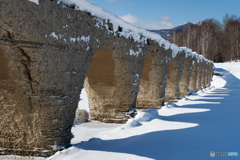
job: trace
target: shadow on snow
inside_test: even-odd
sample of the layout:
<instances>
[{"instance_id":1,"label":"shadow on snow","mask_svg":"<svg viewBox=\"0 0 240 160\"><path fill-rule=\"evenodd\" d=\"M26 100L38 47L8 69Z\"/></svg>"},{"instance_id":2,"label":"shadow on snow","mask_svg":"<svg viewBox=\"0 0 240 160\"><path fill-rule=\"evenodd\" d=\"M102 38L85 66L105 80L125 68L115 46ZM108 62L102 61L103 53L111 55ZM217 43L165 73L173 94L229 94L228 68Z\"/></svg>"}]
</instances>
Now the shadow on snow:
<instances>
[{"instance_id":1,"label":"shadow on snow","mask_svg":"<svg viewBox=\"0 0 240 160\"><path fill-rule=\"evenodd\" d=\"M134 136L122 139L108 140L102 140L98 138L93 138L88 141L83 141L75 145L74 146L80 149L101 151L122 153L126 153L154 159L162 159L166 160L179 159L211 159L210 154L211 151L220 152L236 152L240 153L240 108L239 110L240 104L240 80L225 70L221 70L225 75L221 77L227 81L227 82L224 88L215 88L207 92L208 94L203 96L199 99L191 100L190 101L218 102L218 104L192 104L180 106L186 108L198 108L211 109L208 112L181 114L170 116L161 116L161 120L195 123L199 124L199 126L191 128L176 130L171 130L152 132L141 135ZM226 157L216 157L219 159L226 159ZM209 99L209 97L215 97L219 99ZM240 157L231 157L231 159L236 159ZM186 98L188 100L191 96Z\"/></svg>"}]
</instances>

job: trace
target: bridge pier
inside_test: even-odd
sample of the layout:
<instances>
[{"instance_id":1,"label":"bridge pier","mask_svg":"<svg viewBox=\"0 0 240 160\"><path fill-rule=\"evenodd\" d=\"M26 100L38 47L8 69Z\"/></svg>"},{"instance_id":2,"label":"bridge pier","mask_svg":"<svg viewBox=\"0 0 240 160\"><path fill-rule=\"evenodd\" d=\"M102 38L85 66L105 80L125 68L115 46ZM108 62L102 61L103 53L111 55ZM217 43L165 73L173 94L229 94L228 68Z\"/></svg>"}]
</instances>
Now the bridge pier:
<instances>
[{"instance_id":1,"label":"bridge pier","mask_svg":"<svg viewBox=\"0 0 240 160\"><path fill-rule=\"evenodd\" d=\"M209 63L210 62L206 61L206 69L205 82L205 86L206 88L210 86L208 84L209 82L208 83L209 71Z\"/></svg>"},{"instance_id":2,"label":"bridge pier","mask_svg":"<svg viewBox=\"0 0 240 160\"><path fill-rule=\"evenodd\" d=\"M211 85L213 74L213 67L214 67L213 63L210 63L209 74L209 87Z\"/></svg>"},{"instance_id":3,"label":"bridge pier","mask_svg":"<svg viewBox=\"0 0 240 160\"><path fill-rule=\"evenodd\" d=\"M166 102L171 102L175 100L179 99L180 93L179 83L181 79L184 66L185 54L185 52L183 51L181 51L173 58L171 60L168 72L167 79L167 87L165 89L165 94Z\"/></svg>"},{"instance_id":4,"label":"bridge pier","mask_svg":"<svg viewBox=\"0 0 240 160\"><path fill-rule=\"evenodd\" d=\"M149 41L150 45L149 46L148 54L146 59L142 73L140 84L140 89L137 98L137 109L143 109L154 108L159 109L163 106L165 98L165 90L167 79L167 77L170 61L172 57L172 50L170 49L166 50L163 45L160 48L159 44L153 41Z\"/></svg>"},{"instance_id":5,"label":"bridge pier","mask_svg":"<svg viewBox=\"0 0 240 160\"><path fill-rule=\"evenodd\" d=\"M191 54L191 51L185 50L185 54L184 67L182 75L182 77L179 84L180 88L180 96L183 97L187 96L188 94L188 89L190 81L191 72L192 70L192 66L193 58Z\"/></svg>"},{"instance_id":6,"label":"bridge pier","mask_svg":"<svg viewBox=\"0 0 240 160\"><path fill-rule=\"evenodd\" d=\"M7 45L1 42L0 47L2 53L0 54L5 56L7 65L3 69L9 73L1 74L6 79L0 79L0 128L1 132L0 137L0 154L7 154L34 155L49 156L65 147L69 146L72 137L71 128L73 123L81 89L83 84L84 74L81 74L88 64L88 58L92 53L86 53L86 56L80 56L82 53L76 54L74 50L68 50L67 55L65 51L60 50L56 48L51 48L47 46L44 46L40 48L30 47L19 47L9 41ZM79 63L84 60L87 63Z\"/></svg>"},{"instance_id":7,"label":"bridge pier","mask_svg":"<svg viewBox=\"0 0 240 160\"><path fill-rule=\"evenodd\" d=\"M202 82L203 70L203 63L202 59L199 59L198 69L197 78L196 89L197 91L202 89L201 86Z\"/></svg>"},{"instance_id":8,"label":"bridge pier","mask_svg":"<svg viewBox=\"0 0 240 160\"><path fill-rule=\"evenodd\" d=\"M192 64L193 62L191 73L189 87L190 91L191 90L197 91L196 86L197 82L198 70L199 60L196 58L198 58L196 54L194 54L193 57Z\"/></svg>"},{"instance_id":9,"label":"bridge pier","mask_svg":"<svg viewBox=\"0 0 240 160\"><path fill-rule=\"evenodd\" d=\"M203 65L202 70L202 76L201 85L201 89L206 88L205 84L206 76L206 69L207 65L205 60L203 60L203 62L202 67Z\"/></svg>"}]
</instances>

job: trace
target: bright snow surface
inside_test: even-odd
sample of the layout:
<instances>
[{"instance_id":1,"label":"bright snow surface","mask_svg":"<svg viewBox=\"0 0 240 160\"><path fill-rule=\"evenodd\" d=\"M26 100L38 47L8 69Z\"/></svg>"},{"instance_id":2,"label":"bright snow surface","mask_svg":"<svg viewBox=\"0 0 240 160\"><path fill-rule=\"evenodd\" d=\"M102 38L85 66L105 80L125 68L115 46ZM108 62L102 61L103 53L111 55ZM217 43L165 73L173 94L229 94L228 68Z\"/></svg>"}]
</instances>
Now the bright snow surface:
<instances>
[{"instance_id":1,"label":"bright snow surface","mask_svg":"<svg viewBox=\"0 0 240 160\"><path fill-rule=\"evenodd\" d=\"M127 160L125 159L134 160L162 159L167 160L202 160L211 159L210 154L211 151L220 152L236 152L240 153L240 100L239 96L240 90L240 62L236 63L226 63L214 64L219 72L223 72L224 76L214 76L212 86L180 100L176 103L169 103L160 110L150 109L143 111L138 111L138 115L133 119L130 119L125 125L117 124L91 123L78 124L73 126L72 131L75 137L71 141L73 146L58 153L47 159L52 160L97 160L101 159L106 160ZM82 92L81 97L85 102L78 103L87 105L86 98L86 93ZM12 159L6 156L0 156L0 160L7 158ZM218 159L228 159L225 157L214 157ZM239 156L228 158L231 159L239 159ZM79 108L88 108L86 105Z\"/></svg>"}]
</instances>

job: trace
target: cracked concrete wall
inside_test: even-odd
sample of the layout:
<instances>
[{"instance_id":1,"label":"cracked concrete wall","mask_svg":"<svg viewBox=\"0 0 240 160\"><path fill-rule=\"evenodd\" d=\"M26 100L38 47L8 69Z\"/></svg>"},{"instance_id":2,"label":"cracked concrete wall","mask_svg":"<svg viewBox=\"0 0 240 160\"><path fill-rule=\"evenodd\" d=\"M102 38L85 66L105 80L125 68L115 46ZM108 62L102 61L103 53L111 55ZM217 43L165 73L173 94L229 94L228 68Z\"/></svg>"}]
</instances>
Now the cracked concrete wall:
<instances>
[{"instance_id":1,"label":"cracked concrete wall","mask_svg":"<svg viewBox=\"0 0 240 160\"><path fill-rule=\"evenodd\" d=\"M199 65L198 61L196 57L194 57L192 61L193 64L192 67L189 86L188 88L191 90L197 91L196 86L197 82L198 70L198 65Z\"/></svg>"},{"instance_id":2,"label":"cracked concrete wall","mask_svg":"<svg viewBox=\"0 0 240 160\"><path fill-rule=\"evenodd\" d=\"M48 1L40 0L38 5L26 0L1 0L0 7L0 58L1 62L0 67L0 142L1 154L39 155L44 156L48 156L65 147L69 146L72 135L71 131L80 94L88 67L96 51L106 43L110 34L104 25L111 25L105 22L99 23L98 19L94 18L88 13L68 8L64 8L56 4L56 1ZM78 42L77 38L86 37Z\"/></svg>"},{"instance_id":3,"label":"cracked concrete wall","mask_svg":"<svg viewBox=\"0 0 240 160\"><path fill-rule=\"evenodd\" d=\"M183 97L187 96L188 94L188 89L190 81L190 79L192 68L193 57L189 55L189 56L185 58L184 63L184 67L182 75L182 77L179 84L180 88L180 96Z\"/></svg>"},{"instance_id":4,"label":"cracked concrete wall","mask_svg":"<svg viewBox=\"0 0 240 160\"><path fill-rule=\"evenodd\" d=\"M136 102L137 94L139 91L140 76L141 78L142 71L147 54L148 45L140 44L139 46L139 42L135 42L130 39L126 39L122 36L120 40L110 38L108 43L102 48L97 51L88 70L86 79L85 80L85 89L87 93L90 110L90 114L91 120L96 120L109 123L125 123L129 118L135 114ZM127 54L131 48L135 51L141 50L142 52L137 56Z\"/></svg>"},{"instance_id":5,"label":"cracked concrete wall","mask_svg":"<svg viewBox=\"0 0 240 160\"><path fill-rule=\"evenodd\" d=\"M149 44L148 54L146 59L142 73L140 84L139 88L140 88L137 98L137 109L143 109L154 108L159 109L163 106L165 98L165 89L167 81L167 77L170 61L172 57L172 51L171 49L165 50L164 46L160 47L156 42L150 41Z\"/></svg>"},{"instance_id":6,"label":"cracked concrete wall","mask_svg":"<svg viewBox=\"0 0 240 160\"><path fill-rule=\"evenodd\" d=\"M181 79L184 66L185 54L184 50L176 55L176 57L172 58L170 64L168 72L167 81L167 87L165 89L165 94L166 102L171 102L177 99L179 99L180 93L179 83Z\"/></svg>"}]
</instances>

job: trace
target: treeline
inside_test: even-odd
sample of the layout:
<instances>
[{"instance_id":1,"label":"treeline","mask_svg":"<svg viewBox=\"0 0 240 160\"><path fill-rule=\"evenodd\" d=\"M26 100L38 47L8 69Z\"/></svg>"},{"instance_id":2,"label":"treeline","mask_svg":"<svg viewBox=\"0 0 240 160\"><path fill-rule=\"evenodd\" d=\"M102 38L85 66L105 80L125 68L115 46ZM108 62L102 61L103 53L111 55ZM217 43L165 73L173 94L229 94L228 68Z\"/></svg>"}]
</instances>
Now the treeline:
<instances>
[{"instance_id":1,"label":"treeline","mask_svg":"<svg viewBox=\"0 0 240 160\"><path fill-rule=\"evenodd\" d=\"M179 46L185 46L192 49L194 51L215 62L235 61L240 59L239 51L240 45L240 18L235 15L229 16L227 13L223 18L223 24L214 19L207 19L198 23L199 24L194 24L189 23L187 28L181 32L176 32L174 29L171 35L168 39L171 43L177 44Z\"/></svg>"}]
</instances>

